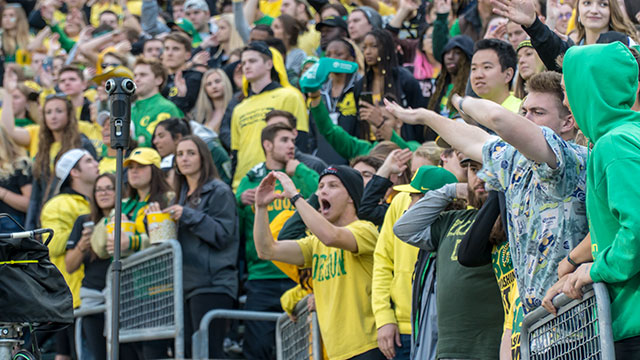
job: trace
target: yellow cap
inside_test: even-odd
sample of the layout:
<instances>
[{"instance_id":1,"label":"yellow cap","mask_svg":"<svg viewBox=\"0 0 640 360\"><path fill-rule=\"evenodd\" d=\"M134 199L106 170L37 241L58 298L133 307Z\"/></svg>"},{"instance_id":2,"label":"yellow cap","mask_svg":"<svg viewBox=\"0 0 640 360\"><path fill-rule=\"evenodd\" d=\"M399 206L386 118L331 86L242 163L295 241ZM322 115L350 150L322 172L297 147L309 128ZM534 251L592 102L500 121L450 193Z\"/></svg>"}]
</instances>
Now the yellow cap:
<instances>
[{"instance_id":1,"label":"yellow cap","mask_svg":"<svg viewBox=\"0 0 640 360\"><path fill-rule=\"evenodd\" d=\"M132 161L144 165L153 165L159 168L161 167L161 158L157 151L151 148L144 147L140 147L133 150L129 156L124 162L123 164L126 168Z\"/></svg>"}]
</instances>

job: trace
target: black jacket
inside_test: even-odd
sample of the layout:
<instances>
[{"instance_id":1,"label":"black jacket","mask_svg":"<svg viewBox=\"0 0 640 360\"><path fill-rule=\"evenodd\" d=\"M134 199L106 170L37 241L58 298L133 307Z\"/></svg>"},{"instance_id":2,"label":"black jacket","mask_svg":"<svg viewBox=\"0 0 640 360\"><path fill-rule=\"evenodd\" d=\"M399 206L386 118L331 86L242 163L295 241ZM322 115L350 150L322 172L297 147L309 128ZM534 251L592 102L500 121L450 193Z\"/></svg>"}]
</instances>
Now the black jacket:
<instances>
[{"instance_id":1,"label":"black jacket","mask_svg":"<svg viewBox=\"0 0 640 360\"><path fill-rule=\"evenodd\" d=\"M178 198L178 204L183 206L183 212L178 224L178 240L182 246L183 260L183 272L185 299L199 294L210 293L225 294L235 299L238 292L238 274L236 263L239 246L239 239L238 220L235 197L228 185L219 180L215 179L204 184L198 197L189 200L187 205L187 184L183 185Z\"/></svg>"},{"instance_id":2,"label":"black jacket","mask_svg":"<svg viewBox=\"0 0 640 360\"><path fill-rule=\"evenodd\" d=\"M364 190L360 206L357 213L358 219L370 221L376 225L381 226L389 206L384 200L384 197L387 191L393 184L389 179L376 175L375 174L367 184Z\"/></svg>"},{"instance_id":3,"label":"black jacket","mask_svg":"<svg viewBox=\"0 0 640 360\"><path fill-rule=\"evenodd\" d=\"M569 39L566 41L563 40L536 17L536 19L530 27L522 27L531 39L532 44L541 59L548 70L553 71L561 72L561 69L556 62L558 56L565 53L569 47L574 45L573 41Z\"/></svg>"},{"instance_id":4,"label":"black jacket","mask_svg":"<svg viewBox=\"0 0 640 360\"><path fill-rule=\"evenodd\" d=\"M392 72L395 88L397 92L397 103L403 107L420 108L426 108L428 104L422 95L422 91L418 82L408 70L400 66L396 66ZM424 126L420 125L413 125L403 124L401 130L401 137L407 141L416 141L420 143L424 142ZM355 99L359 99L360 95L364 87L366 76L356 82L354 91Z\"/></svg>"},{"instance_id":5,"label":"black jacket","mask_svg":"<svg viewBox=\"0 0 640 360\"><path fill-rule=\"evenodd\" d=\"M200 88L203 73L198 71L189 69L190 70L183 70L182 73L186 83L187 91L186 96L177 96L177 89L175 86L175 73L168 76L166 85L161 92L163 96L171 101L186 115L195 106Z\"/></svg>"}]
</instances>

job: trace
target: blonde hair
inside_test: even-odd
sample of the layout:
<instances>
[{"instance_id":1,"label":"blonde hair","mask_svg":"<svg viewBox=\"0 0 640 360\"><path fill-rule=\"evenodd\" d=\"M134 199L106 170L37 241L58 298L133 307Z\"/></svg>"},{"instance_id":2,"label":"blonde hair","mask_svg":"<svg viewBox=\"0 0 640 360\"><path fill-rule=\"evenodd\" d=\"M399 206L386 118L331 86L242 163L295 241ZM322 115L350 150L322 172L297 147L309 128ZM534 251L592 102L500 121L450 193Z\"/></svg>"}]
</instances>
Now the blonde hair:
<instances>
[{"instance_id":1,"label":"blonde hair","mask_svg":"<svg viewBox=\"0 0 640 360\"><path fill-rule=\"evenodd\" d=\"M238 48L244 48L245 44L242 38L238 32L236 28L234 19L233 15L229 14L223 14L215 21L223 21L227 23L229 27L229 31L230 31L228 43L229 44L227 48L229 53L234 50Z\"/></svg>"},{"instance_id":2,"label":"blonde hair","mask_svg":"<svg viewBox=\"0 0 640 360\"><path fill-rule=\"evenodd\" d=\"M636 31L634 26L628 18L623 14L622 10L619 6L617 0L609 0L610 19L609 20L609 29L620 33L625 34L637 43L639 43L638 33ZM580 19L580 0L578 0L574 25L577 31L577 39L576 43L580 43L585 37L586 30Z\"/></svg>"},{"instance_id":3,"label":"blonde hair","mask_svg":"<svg viewBox=\"0 0 640 360\"><path fill-rule=\"evenodd\" d=\"M441 155L444 149L438 146L435 141L429 141L424 143L419 147L415 150L414 155L422 158L427 159L434 164L439 164L441 160Z\"/></svg>"},{"instance_id":4,"label":"blonde hair","mask_svg":"<svg viewBox=\"0 0 640 360\"><path fill-rule=\"evenodd\" d=\"M224 88L224 108L226 109L233 95L233 90L231 82L224 71L221 69L217 68L207 70L202 77L201 84L194 110L194 117L197 122L206 125L212 114L214 109L212 99L210 99L206 91L206 83L209 76L213 74L218 74L222 80Z\"/></svg>"},{"instance_id":5,"label":"blonde hair","mask_svg":"<svg viewBox=\"0 0 640 360\"><path fill-rule=\"evenodd\" d=\"M4 12L12 8L16 14L16 26L15 33L11 34L5 31L2 34L2 50L5 56L14 54L19 49L26 49L29 42L29 26L27 18L23 8L21 6L14 4L7 4L0 13L0 20Z\"/></svg>"},{"instance_id":6,"label":"blonde hair","mask_svg":"<svg viewBox=\"0 0 640 360\"><path fill-rule=\"evenodd\" d=\"M23 175L27 175L30 168L31 162L27 156L25 150L21 147L15 144L12 138L8 135L3 126L0 126L0 180L5 180L12 176L17 170L21 171Z\"/></svg>"}]
</instances>

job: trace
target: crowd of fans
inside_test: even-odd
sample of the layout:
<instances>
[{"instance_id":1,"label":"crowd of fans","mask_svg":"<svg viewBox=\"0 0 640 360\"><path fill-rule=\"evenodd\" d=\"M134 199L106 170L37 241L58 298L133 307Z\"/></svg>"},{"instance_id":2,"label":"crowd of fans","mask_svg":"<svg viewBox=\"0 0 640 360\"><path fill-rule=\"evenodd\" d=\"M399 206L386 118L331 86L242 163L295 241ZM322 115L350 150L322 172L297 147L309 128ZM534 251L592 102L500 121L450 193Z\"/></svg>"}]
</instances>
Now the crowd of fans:
<instances>
[{"instance_id":1,"label":"crowd of fans","mask_svg":"<svg viewBox=\"0 0 640 360\"><path fill-rule=\"evenodd\" d=\"M8 213L25 228L53 228L56 234L49 245L50 257L72 292L74 309L104 304L105 279L117 240L125 257L151 246L147 225L150 214L165 213L177 224L177 241L182 245L186 357L190 357L191 337L206 312L215 309L292 312L297 303L311 293L308 306L316 311L327 359L520 359L520 329L524 315L541 306L555 314L552 298L560 292L579 299L584 285L603 281L609 289L615 350L619 359L640 358L640 265L640 225L634 179L640 172L640 2L633 0L20 0L1 3L0 42L2 93L0 140L0 213ZM114 76L130 76L137 85L131 108L131 141L126 153L122 221L127 225L120 239L113 239L116 151L110 147L111 125L105 81ZM215 359L239 354L251 360L275 358L275 324L248 320L240 327L224 320L212 321L208 353ZM58 360L76 358L75 347L82 348L82 359L106 359L103 314L87 316L78 335L73 327L41 338ZM166 358L174 353L168 340L121 344L122 359ZM0 218L0 233L21 229L7 218Z\"/></svg>"}]
</instances>

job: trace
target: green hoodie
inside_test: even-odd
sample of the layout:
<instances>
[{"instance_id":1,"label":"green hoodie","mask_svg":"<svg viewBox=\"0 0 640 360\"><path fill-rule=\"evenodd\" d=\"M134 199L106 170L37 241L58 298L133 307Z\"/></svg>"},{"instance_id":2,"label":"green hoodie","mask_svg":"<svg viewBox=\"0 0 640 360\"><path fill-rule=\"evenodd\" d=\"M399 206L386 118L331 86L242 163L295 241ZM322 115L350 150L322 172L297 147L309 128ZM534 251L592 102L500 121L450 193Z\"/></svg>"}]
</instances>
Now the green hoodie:
<instances>
[{"instance_id":1,"label":"green hoodie","mask_svg":"<svg viewBox=\"0 0 640 360\"><path fill-rule=\"evenodd\" d=\"M640 193L637 189L637 178L640 173L640 113L630 110L638 93L638 64L628 49L619 42L608 44L573 47L566 52L563 66L565 86L572 111L578 125L588 139L594 144L587 166L587 212L589 220L594 261L590 274L594 282L606 282L610 294L613 333L615 341L640 335L640 266L640 217L637 207L640 202Z\"/></svg>"},{"instance_id":2,"label":"green hoodie","mask_svg":"<svg viewBox=\"0 0 640 360\"><path fill-rule=\"evenodd\" d=\"M236 198L239 210L240 220L240 229L244 232L246 257L249 280L268 279L277 279L288 278L288 276L278 269L272 262L259 259L257 253L253 239L253 230L255 214L255 210L253 205L249 206L242 203L241 198L242 193L247 190L257 188L260 183L272 170L267 169L266 164L263 162L252 168L242 179L236 192ZM296 168L294 175L291 178L301 195L306 199L317 190L319 179L319 174L302 163L300 163ZM270 224L282 212L289 211L290 213L287 218L295 211L295 207L290 203L289 199L286 198L277 200L268 207L268 215ZM282 192L282 187L279 181L276 181L275 192Z\"/></svg>"}]
</instances>

